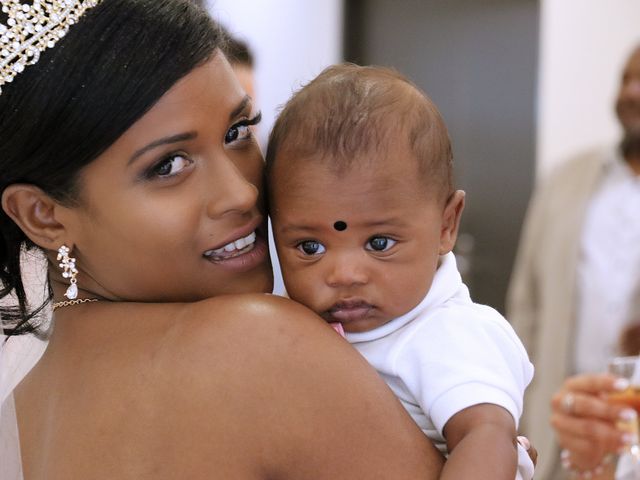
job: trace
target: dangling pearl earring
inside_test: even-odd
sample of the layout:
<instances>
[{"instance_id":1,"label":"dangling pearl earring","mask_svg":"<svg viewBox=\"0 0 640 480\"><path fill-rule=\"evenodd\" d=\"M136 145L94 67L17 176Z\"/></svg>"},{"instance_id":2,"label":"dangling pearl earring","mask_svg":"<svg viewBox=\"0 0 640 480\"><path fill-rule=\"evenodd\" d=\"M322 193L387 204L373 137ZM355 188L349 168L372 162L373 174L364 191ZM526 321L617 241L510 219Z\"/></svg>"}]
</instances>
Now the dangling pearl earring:
<instances>
[{"instance_id":1,"label":"dangling pearl earring","mask_svg":"<svg viewBox=\"0 0 640 480\"><path fill-rule=\"evenodd\" d=\"M78 271L76 268L76 258L69 257L70 249L66 245L62 245L58 250L57 260L60 261L59 267L63 269L62 276L64 278L68 278L71 283L64 294L65 297L72 300L77 298L78 294L77 280L76 278Z\"/></svg>"}]
</instances>

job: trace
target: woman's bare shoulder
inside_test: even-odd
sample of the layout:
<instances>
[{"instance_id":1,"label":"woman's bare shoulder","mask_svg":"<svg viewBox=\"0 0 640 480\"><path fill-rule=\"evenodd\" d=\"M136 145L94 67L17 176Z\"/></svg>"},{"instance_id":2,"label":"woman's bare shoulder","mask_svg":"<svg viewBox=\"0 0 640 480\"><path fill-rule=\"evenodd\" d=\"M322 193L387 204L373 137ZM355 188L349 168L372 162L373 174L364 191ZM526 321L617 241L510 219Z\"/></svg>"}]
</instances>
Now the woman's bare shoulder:
<instances>
[{"instance_id":1,"label":"woman's bare shoulder","mask_svg":"<svg viewBox=\"0 0 640 480\"><path fill-rule=\"evenodd\" d=\"M199 338L206 341L224 336L242 336L246 342L256 339L282 341L290 335L311 334L319 332L329 333L334 332L319 317L307 308L289 299L269 294L242 294L221 296L186 305L181 312L181 327L189 329Z\"/></svg>"},{"instance_id":2,"label":"woman's bare shoulder","mask_svg":"<svg viewBox=\"0 0 640 480\"><path fill-rule=\"evenodd\" d=\"M185 334L173 365L175 377L190 388L179 392L171 402L183 406L184 421L193 427L187 430L191 441L200 433L209 445L218 445L216 438L224 439L224 451L242 451L247 463L256 458L266 459L261 467L271 472L289 472L284 478L360 478L383 471L396 478L436 478L439 459L431 446L375 372L353 348L321 319L304 307L290 300L266 295L238 295L212 299L186 307L180 320L182 330L192 322L191 332ZM220 448L214 447L210 455L217 455Z\"/></svg>"},{"instance_id":3,"label":"woman's bare shoulder","mask_svg":"<svg viewBox=\"0 0 640 480\"><path fill-rule=\"evenodd\" d=\"M201 388L207 388L207 383L215 389L217 379L231 374L236 378L256 378L263 375L277 375L284 372L278 371L286 365L289 379L302 359L320 361L326 353L349 359L356 353L325 322L307 308L289 299L266 294L244 294L221 296L163 311L172 317L163 342L172 346L161 351L165 354L166 368L181 376L188 367L189 372L196 377L201 374L199 383Z\"/></svg>"},{"instance_id":4,"label":"woman's bare shoulder","mask_svg":"<svg viewBox=\"0 0 640 480\"><path fill-rule=\"evenodd\" d=\"M298 303L287 298L270 294L250 293L248 294L240 294L222 295L186 305L185 308L193 312L194 315L201 316L208 319L212 315L218 315L219 313L242 314L257 315L262 316L266 315L272 318L275 322L284 315L300 315L318 318L310 310Z\"/></svg>"},{"instance_id":5,"label":"woman's bare shoulder","mask_svg":"<svg viewBox=\"0 0 640 480\"><path fill-rule=\"evenodd\" d=\"M415 425L377 374L351 346L314 313L289 299L257 294L222 296L191 304L177 304L129 306L119 316L130 320L135 313L137 320L129 329L127 348L120 348L118 358L135 349L135 364L130 362L116 372L127 379L127 398L144 408L125 409L126 422L117 420L132 431L137 455L140 459L155 452L174 452L176 468L191 472L218 472L217 478L307 478L338 480L356 478L436 478L440 460L430 443ZM113 389L115 401L123 396L121 390ZM139 432L144 432L144 441L139 441Z\"/></svg>"},{"instance_id":6,"label":"woman's bare shoulder","mask_svg":"<svg viewBox=\"0 0 640 480\"><path fill-rule=\"evenodd\" d=\"M309 309L287 298L264 294L222 296L187 305L182 309L175 320L175 328L180 331L177 348L182 349L193 365L199 365L206 369L209 363L231 362L242 354L247 357L241 364L251 368L250 374L290 362L299 357L303 357L309 360L315 357L324 357L325 352L331 352L335 355L351 358L356 352L321 319ZM240 365L234 365L235 369L240 370ZM294 367L289 367L290 373Z\"/></svg>"}]
</instances>

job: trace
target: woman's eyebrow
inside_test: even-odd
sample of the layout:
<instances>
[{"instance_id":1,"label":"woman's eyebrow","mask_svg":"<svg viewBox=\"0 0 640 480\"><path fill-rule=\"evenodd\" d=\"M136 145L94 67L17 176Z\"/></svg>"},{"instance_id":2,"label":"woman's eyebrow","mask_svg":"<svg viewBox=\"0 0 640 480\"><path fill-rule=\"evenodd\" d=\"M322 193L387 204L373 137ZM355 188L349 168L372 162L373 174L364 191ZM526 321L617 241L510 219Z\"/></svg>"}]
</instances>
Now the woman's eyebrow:
<instances>
[{"instance_id":1,"label":"woman's eyebrow","mask_svg":"<svg viewBox=\"0 0 640 480\"><path fill-rule=\"evenodd\" d=\"M236 108L230 113L229 118L230 122L232 120L244 111L251 102L251 98L249 95L245 95Z\"/></svg>"},{"instance_id":2,"label":"woman's eyebrow","mask_svg":"<svg viewBox=\"0 0 640 480\"><path fill-rule=\"evenodd\" d=\"M166 137L156 140L141 148L134 153L129 160L127 164L129 165L135 161L139 157L148 151L156 147L172 143L176 143L182 141L189 140L193 139L197 137L197 132L186 132L184 133L178 134Z\"/></svg>"}]
</instances>

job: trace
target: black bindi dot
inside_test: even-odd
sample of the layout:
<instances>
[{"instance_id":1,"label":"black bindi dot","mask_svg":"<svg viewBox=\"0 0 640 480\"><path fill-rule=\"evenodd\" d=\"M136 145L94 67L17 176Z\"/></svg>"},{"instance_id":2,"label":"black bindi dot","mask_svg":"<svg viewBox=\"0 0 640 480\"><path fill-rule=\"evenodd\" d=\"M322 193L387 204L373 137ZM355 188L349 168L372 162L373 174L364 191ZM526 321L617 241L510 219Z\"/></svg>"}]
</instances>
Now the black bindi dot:
<instances>
[{"instance_id":1,"label":"black bindi dot","mask_svg":"<svg viewBox=\"0 0 640 480\"><path fill-rule=\"evenodd\" d=\"M335 230L339 231L343 231L347 229L347 224L343 221L336 221L334 224L334 226Z\"/></svg>"}]
</instances>

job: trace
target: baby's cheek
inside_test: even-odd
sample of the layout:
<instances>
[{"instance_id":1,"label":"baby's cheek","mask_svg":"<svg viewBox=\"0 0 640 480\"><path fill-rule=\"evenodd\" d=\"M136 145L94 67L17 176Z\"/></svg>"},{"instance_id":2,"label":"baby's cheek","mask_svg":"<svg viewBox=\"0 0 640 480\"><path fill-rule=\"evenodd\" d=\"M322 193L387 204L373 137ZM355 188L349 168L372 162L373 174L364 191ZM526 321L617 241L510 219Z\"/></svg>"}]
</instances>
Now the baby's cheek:
<instances>
[{"instance_id":1,"label":"baby's cheek","mask_svg":"<svg viewBox=\"0 0 640 480\"><path fill-rule=\"evenodd\" d=\"M288 283L292 286L288 291L291 298L314 310L318 302L318 290L320 280L306 272L299 272L291 276L291 281Z\"/></svg>"}]
</instances>

